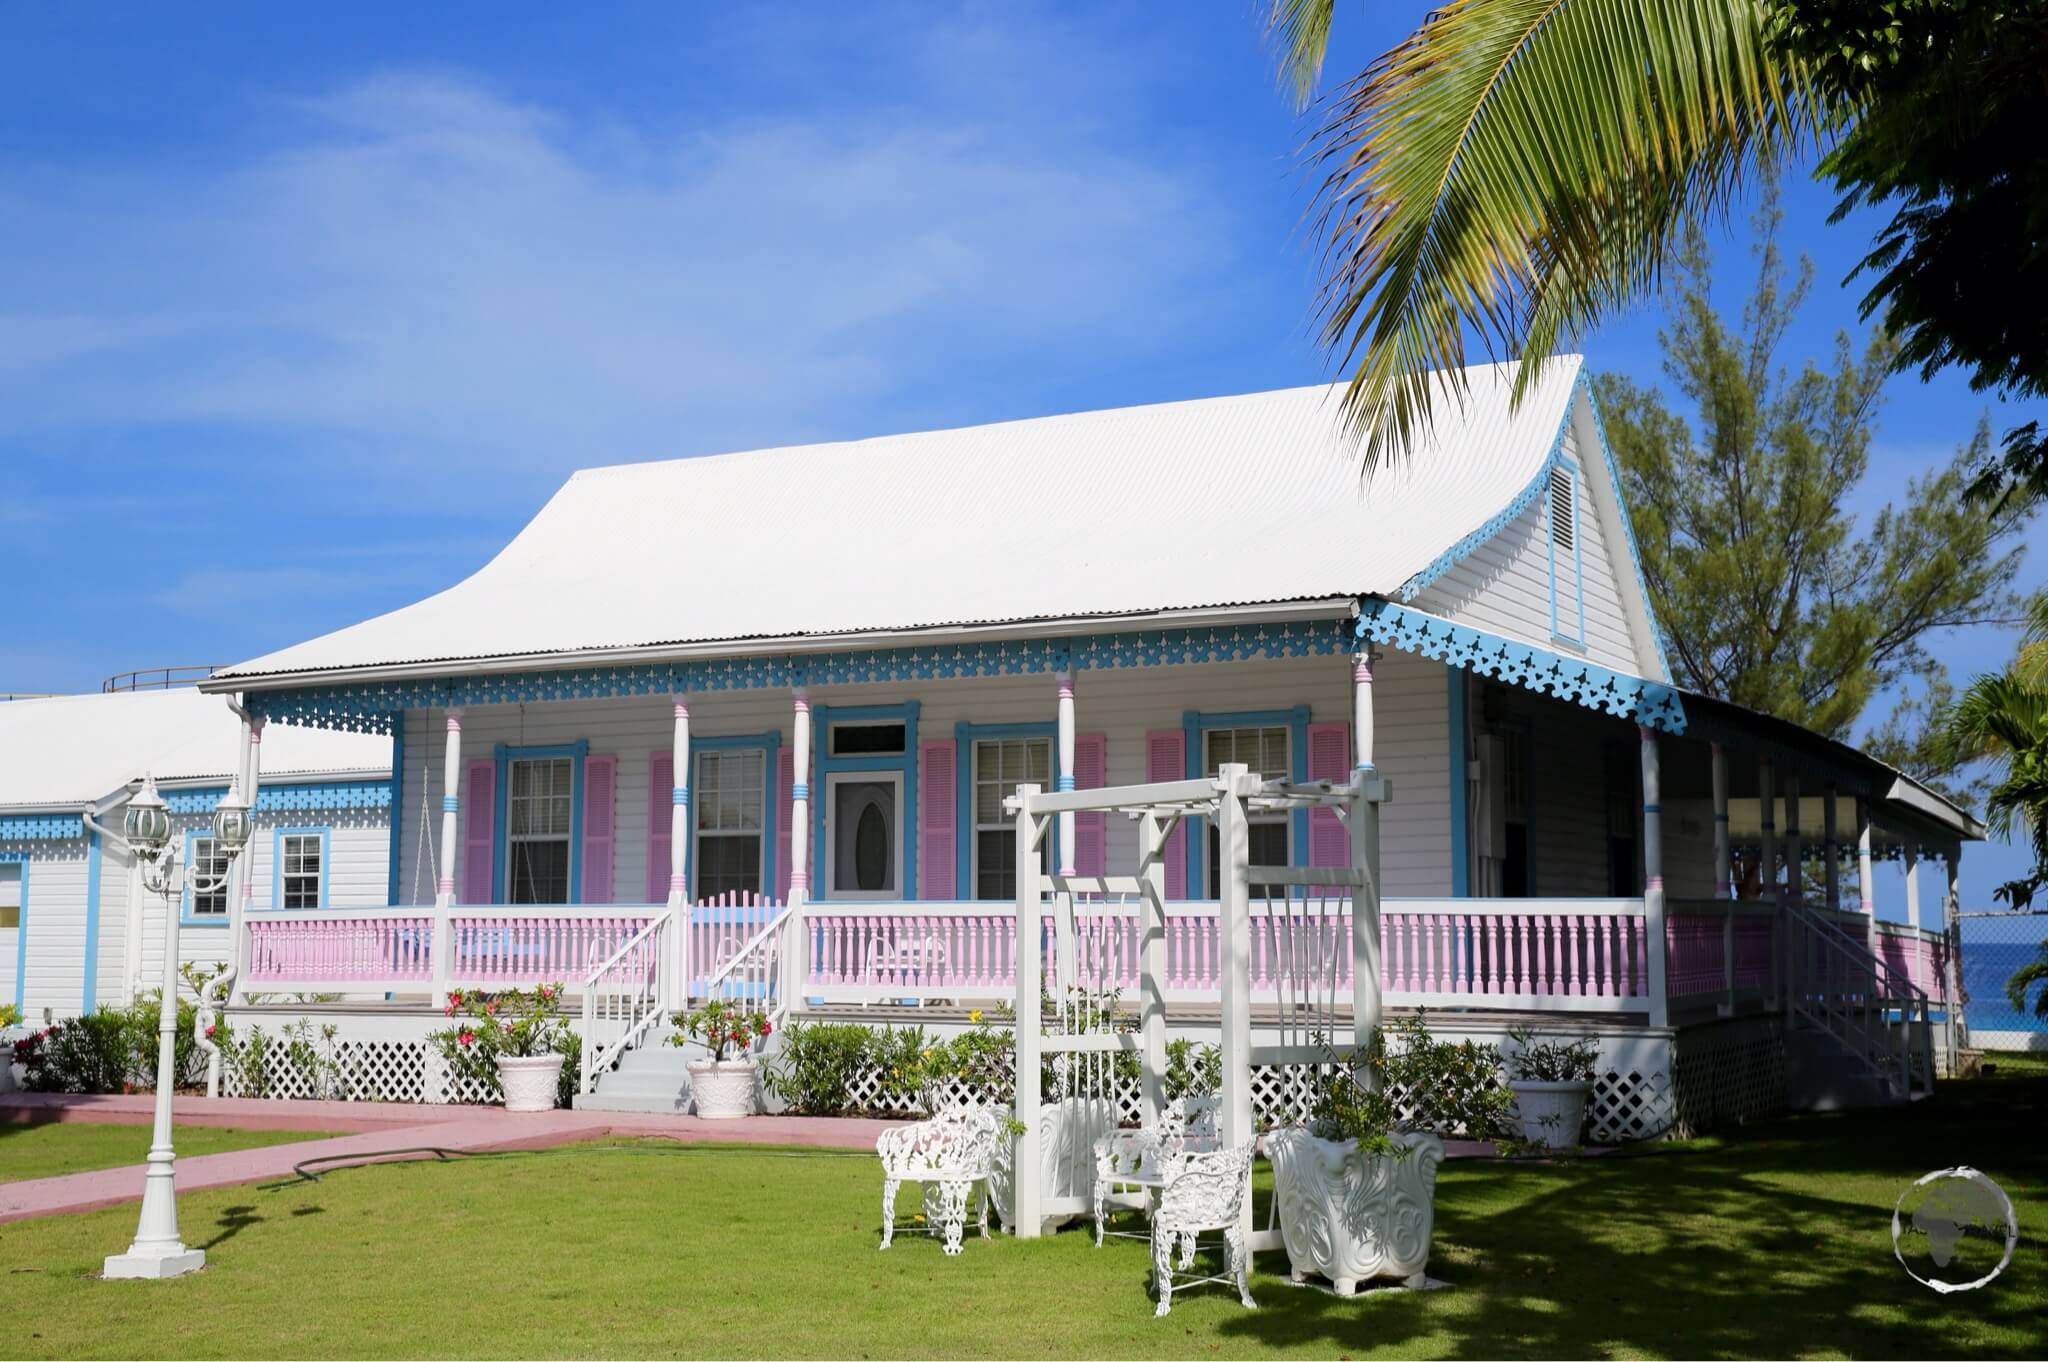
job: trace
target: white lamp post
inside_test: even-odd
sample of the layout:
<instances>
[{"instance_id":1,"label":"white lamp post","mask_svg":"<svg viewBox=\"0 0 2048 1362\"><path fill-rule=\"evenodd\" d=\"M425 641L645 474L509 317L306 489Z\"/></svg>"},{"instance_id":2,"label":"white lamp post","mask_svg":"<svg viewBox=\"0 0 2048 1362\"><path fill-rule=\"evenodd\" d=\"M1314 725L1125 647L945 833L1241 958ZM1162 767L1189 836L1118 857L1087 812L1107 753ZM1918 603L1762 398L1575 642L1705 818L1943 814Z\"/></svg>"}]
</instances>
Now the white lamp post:
<instances>
[{"instance_id":1,"label":"white lamp post","mask_svg":"<svg viewBox=\"0 0 2048 1362\"><path fill-rule=\"evenodd\" d=\"M153 1134L136 1237L127 1251L105 1259L105 1278L168 1278L196 1270L205 1264L204 1250L185 1246L179 1235L175 1197L175 1156L172 1139L172 1099L176 1080L175 1055L180 914L170 895L179 888L176 849L172 846L170 812L147 775L142 790L129 803L123 818L123 837L137 858L146 887L165 899L162 994ZM229 867L247 845L251 827L250 810L232 787L214 811L213 836ZM187 867L195 894L219 893L227 883L227 872L202 875Z\"/></svg>"}]
</instances>

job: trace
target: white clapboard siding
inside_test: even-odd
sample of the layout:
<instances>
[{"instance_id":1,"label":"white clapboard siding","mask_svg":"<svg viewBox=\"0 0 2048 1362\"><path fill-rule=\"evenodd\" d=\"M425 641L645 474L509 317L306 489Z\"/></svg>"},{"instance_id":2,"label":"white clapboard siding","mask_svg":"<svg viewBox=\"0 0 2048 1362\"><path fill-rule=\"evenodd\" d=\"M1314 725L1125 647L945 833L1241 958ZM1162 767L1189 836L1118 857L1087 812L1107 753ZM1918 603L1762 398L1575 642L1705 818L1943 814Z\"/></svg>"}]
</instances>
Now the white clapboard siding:
<instances>
[{"instance_id":1,"label":"white clapboard siding","mask_svg":"<svg viewBox=\"0 0 2048 1362\"><path fill-rule=\"evenodd\" d=\"M47 1009L52 1017L61 1018L78 1013L82 1001L88 863L84 839L29 843L21 930L26 932L23 1008L25 1021L39 1026Z\"/></svg>"},{"instance_id":2,"label":"white clapboard siding","mask_svg":"<svg viewBox=\"0 0 2048 1362\"><path fill-rule=\"evenodd\" d=\"M1079 672L1076 681L1076 731L1106 735L1106 779L1112 785L1145 781L1144 738L1149 730L1181 727L1183 711L1236 712L1311 707L1311 722L1350 720L1351 664L1347 657L1327 656ZM1389 894L1441 894L1449 891L1447 679L1440 663L1391 652L1378 668L1375 687L1379 768L1396 786L1383 826L1383 869ZM650 697L471 708L464 716L463 762L490 757L495 743L530 747L588 740L590 753L619 756L615 822L614 900L633 903L645 898L649 755L672 742L670 700ZM920 701L919 738L951 740L958 721L988 724L1053 720L1056 686L1051 673L1008 677L813 688L812 704L831 707ZM402 802L400 900L431 903L436 874L421 862L420 818L425 810L438 853L445 715L414 712L408 718ZM691 697L693 737L779 732L786 751L791 743L792 699L787 691L758 689ZM1135 824L1111 819L1106 828L1109 865L1127 866L1136 852ZM906 858L914 861L916 828L906 828ZM477 811L463 808L464 827Z\"/></svg>"}]
</instances>

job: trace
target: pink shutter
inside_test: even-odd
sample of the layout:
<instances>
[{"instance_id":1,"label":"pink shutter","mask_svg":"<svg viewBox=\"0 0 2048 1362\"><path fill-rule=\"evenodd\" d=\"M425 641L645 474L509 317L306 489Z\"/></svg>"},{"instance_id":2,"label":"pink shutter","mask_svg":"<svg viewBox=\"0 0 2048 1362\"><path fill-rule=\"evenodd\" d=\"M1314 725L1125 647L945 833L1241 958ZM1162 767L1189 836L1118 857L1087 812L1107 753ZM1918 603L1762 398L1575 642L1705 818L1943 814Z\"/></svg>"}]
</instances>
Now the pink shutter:
<instances>
[{"instance_id":1,"label":"pink shutter","mask_svg":"<svg viewBox=\"0 0 2048 1362\"><path fill-rule=\"evenodd\" d=\"M585 761L584 785L584 827L581 851L581 902L585 904L610 904L614 898L614 864L617 755L589 756Z\"/></svg>"},{"instance_id":2,"label":"pink shutter","mask_svg":"<svg viewBox=\"0 0 2048 1362\"><path fill-rule=\"evenodd\" d=\"M1106 874L1106 813L1077 813L1075 821L1074 871L1081 876L1100 876ZM1100 789L1106 785L1106 735L1099 733L1075 735L1075 787L1080 790Z\"/></svg>"},{"instance_id":3,"label":"pink shutter","mask_svg":"<svg viewBox=\"0 0 2048 1362\"><path fill-rule=\"evenodd\" d=\"M957 747L953 740L919 742L919 824L918 855L919 899L943 900L956 898L957 812Z\"/></svg>"},{"instance_id":4,"label":"pink shutter","mask_svg":"<svg viewBox=\"0 0 2048 1362\"><path fill-rule=\"evenodd\" d=\"M461 902L468 904L486 904L499 901L494 880L495 804L496 762L492 759L479 759L466 762L464 796L463 872Z\"/></svg>"},{"instance_id":5,"label":"pink shutter","mask_svg":"<svg viewBox=\"0 0 2048 1362\"><path fill-rule=\"evenodd\" d=\"M1351 725L1346 720L1332 723L1312 723L1307 727L1308 777L1312 780L1345 781L1349 776L1352 756ZM1350 865L1350 839L1348 831L1334 810L1320 808L1309 811L1309 865L1316 867L1344 867Z\"/></svg>"},{"instance_id":6,"label":"pink shutter","mask_svg":"<svg viewBox=\"0 0 2048 1362\"><path fill-rule=\"evenodd\" d=\"M791 836L793 820L792 791L794 776L794 756L792 748L784 747L779 750L775 794L777 817L777 829L775 853L777 870L776 893L777 902L788 904L792 870L791 851Z\"/></svg>"},{"instance_id":7,"label":"pink shutter","mask_svg":"<svg viewBox=\"0 0 2048 1362\"><path fill-rule=\"evenodd\" d=\"M673 761L673 750L664 749L651 752L648 765L649 783L647 800L648 826L646 879L646 901L651 904L666 903L671 869Z\"/></svg>"},{"instance_id":8,"label":"pink shutter","mask_svg":"<svg viewBox=\"0 0 2048 1362\"><path fill-rule=\"evenodd\" d=\"M1146 736L1146 768L1148 782L1178 781L1186 778L1185 734L1182 729L1149 730ZM1184 820L1170 836L1165 853L1166 896L1170 899L1186 899L1186 829Z\"/></svg>"}]
</instances>

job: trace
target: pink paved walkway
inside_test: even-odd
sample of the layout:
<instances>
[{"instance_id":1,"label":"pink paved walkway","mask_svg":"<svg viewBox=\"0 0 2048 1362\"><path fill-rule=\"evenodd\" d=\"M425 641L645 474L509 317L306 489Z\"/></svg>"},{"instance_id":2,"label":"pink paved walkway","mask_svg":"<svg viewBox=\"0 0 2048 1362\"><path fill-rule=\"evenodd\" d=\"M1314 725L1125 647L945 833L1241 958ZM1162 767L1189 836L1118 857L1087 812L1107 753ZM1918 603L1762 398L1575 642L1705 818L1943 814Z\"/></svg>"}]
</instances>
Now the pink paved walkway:
<instances>
[{"instance_id":1,"label":"pink paved walkway","mask_svg":"<svg viewBox=\"0 0 2048 1362\"><path fill-rule=\"evenodd\" d=\"M514 1114L495 1107L185 1098L174 1099L174 1119L180 1124L280 1130L350 1130L357 1134L179 1159L177 1182L181 1191L289 1177L295 1164L314 1159L356 1157L384 1150L428 1146L472 1152L542 1148L617 1135L667 1138L688 1141L871 1149L877 1134L898 1122L843 1118L759 1117L709 1122L690 1116L562 1110L536 1114ZM0 1185L0 1222L94 1209L140 1198L143 1169L140 1164ZM154 1112L149 1096L95 1096L0 1093L0 1124L60 1121L149 1124Z\"/></svg>"}]
</instances>

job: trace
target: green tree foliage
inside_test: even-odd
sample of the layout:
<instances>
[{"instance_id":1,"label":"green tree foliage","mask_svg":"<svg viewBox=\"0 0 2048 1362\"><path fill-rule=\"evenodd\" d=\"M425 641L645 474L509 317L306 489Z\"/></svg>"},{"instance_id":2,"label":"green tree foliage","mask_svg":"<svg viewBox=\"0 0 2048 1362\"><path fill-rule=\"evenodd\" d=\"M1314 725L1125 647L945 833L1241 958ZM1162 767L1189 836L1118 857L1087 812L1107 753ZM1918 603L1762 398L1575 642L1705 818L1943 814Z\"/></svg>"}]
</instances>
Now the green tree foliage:
<instances>
[{"instance_id":1,"label":"green tree foliage","mask_svg":"<svg viewBox=\"0 0 2048 1362\"><path fill-rule=\"evenodd\" d=\"M1811 70L1817 89L1854 116L1818 171L1843 195L1836 218L1863 206L1891 206L1892 214L1857 271L1871 282L1862 302L1864 316L1880 315L1900 344L1898 362L1928 375L1949 364L1966 369L1974 387L2048 396L2048 253L2039 248L2048 223L2048 89L2048 3L2021 0L1779 0L1766 29L1778 50ZM2048 494L2048 443L2035 422L2008 433L2002 460L1986 469L1975 491L1994 502L2022 490Z\"/></svg>"},{"instance_id":2,"label":"green tree foliage","mask_svg":"<svg viewBox=\"0 0 2048 1362\"><path fill-rule=\"evenodd\" d=\"M2026 838L2036 863L2032 873L1999 888L1995 895L2015 907L2026 907L2048 881L2048 592L2034 600L2019 654L2004 672L1975 678L1956 705L1950 721L1950 736L1960 755L1987 760L1994 774L1986 804L1987 821L1994 834L2009 839ZM2042 963L2028 968L2042 971L2032 978L2048 978L2048 951ZM2043 1014L2048 1016L2048 996L2043 996Z\"/></svg>"},{"instance_id":3,"label":"green tree foliage","mask_svg":"<svg viewBox=\"0 0 2048 1362\"><path fill-rule=\"evenodd\" d=\"M1889 504L1861 518L1849 506L1867 476L1875 419L1895 348L1881 333L1856 346L1842 334L1828 363L1786 368L1779 354L1811 281L1809 262L1789 270L1776 245L1776 204L1769 195L1757 218L1757 282L1733 326L1710 298L1710 257L1697 229L1683 241L1666 294L1667 321L1660 333L1666 375L1693 415L1681 416L1661 392L1609 373L1596 382L1640 542L1643 567L1676 679L1693 689L1774 714L1828 735L1847 736L1874 696L1915 676L1938 685L1943 671L1928 646L1928 631L2016 617L2021 607L2012 592L2024 510L2015 505L1988 517L1963 506L1960 493L1989 443L1983 427L1945 466L1907 481ZM1935 751L1919 732L1900 746Z\"/></svg>"}]
</instances>

